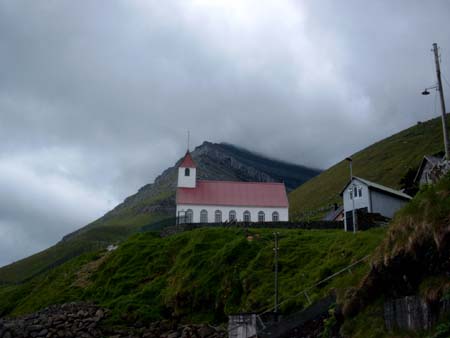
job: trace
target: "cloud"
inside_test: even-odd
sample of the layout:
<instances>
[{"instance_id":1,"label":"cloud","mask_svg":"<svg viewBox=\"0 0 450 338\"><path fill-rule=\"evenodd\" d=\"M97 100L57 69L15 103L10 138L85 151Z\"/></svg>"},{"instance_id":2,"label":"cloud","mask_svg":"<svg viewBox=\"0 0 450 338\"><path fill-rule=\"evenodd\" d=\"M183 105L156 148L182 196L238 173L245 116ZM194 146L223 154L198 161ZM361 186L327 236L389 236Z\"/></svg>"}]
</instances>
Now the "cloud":
<instances>
[{"instance_id":1,"label":"cloud","mask_svg":"<svg viewBox=\"0 0 450 338\"><path fill-rule=\"evenodd\" d=\"M79 2L66 1L52 2L1 2L0 8L0 201L7 216L0 216L0 231L3 235L0 265L48 246L66 233L89 222L154 178L182 155L186 140L186 130L190 129L192 143L198 144L205 140L233 143L287 161L324 168L377 140L436 114L433 100L418 95L423 87L434 83L434 67L430 50L432 42L438 42L442 49L443 70L449 79L450 49L448 14L450 5L444 0L426 4L420 1L374 2L346 1L224 1L139 1ZM10 243L24 243L20 249Z\"/></svg>"},{"instance_id":2,"label":"cloud","mask_svg":"<svg viewBox=\"0 0 450 338\"><path fill-rule=\"evenodd\" d=\"M109 194L103 190L97 189L79 176L79 172L74 173L70 171L78 167L78 161L83 159L78 154L67 149L63 151L59 149L48 149L34 154L11 156L0 158L0 218L0 266L9 262L13 259L21 258L48 247L49 243L53 243L60 239L63 235L74 230L81 224L85 224L95 217L111 208L117 201Z\"/></svg>"}]
</instances>

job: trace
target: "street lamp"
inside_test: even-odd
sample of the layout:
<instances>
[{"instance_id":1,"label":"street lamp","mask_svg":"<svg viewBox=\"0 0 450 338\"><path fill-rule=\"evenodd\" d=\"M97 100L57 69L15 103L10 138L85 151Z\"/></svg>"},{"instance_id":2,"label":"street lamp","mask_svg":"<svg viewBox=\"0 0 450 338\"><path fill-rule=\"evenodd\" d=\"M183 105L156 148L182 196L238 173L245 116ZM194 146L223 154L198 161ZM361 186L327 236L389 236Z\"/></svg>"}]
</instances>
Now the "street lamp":
<instances>
[{"instance_id":1,"label":"street lamp","mask_svg":"<svg viewBox=\"0 0 450 338\"><path fill-rule=\"evenodd\" d=\"M438 85L430 87L425 88L423 92L421 94L425 96L430 95L430 94L429 90L434 89L438 90L437 89L438 87L436 86Z\"/></svg>"}]
</instances>

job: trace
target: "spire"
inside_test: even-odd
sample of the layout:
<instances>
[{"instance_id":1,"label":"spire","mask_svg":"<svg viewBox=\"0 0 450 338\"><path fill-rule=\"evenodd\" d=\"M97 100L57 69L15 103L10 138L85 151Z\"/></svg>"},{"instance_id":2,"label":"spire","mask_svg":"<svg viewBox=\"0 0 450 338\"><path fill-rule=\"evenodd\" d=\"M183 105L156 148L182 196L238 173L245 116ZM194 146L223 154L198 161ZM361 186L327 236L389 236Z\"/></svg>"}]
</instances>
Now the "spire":
<instances>
[{"instance_id":1,"label":"spire","mask_svg":"<svg viewBox=\"0 0 450 338\"><path fill-rule=\"evenodd\" d=\"M191 151L190 150L190 132L191 131L187 130L187 152Z\"/></svg>"}]
</instances>

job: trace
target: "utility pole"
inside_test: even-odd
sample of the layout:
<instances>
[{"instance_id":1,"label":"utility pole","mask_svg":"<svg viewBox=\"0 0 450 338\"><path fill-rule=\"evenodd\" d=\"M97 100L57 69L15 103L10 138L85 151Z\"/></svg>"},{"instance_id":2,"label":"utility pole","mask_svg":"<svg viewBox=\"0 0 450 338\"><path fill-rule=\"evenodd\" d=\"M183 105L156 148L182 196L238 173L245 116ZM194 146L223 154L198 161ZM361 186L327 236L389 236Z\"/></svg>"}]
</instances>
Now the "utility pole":
<instances>
[{"instance_id":1,"label":"utility pole","mask_svg":"<svg viewBox=\"0 0 450 338\"><path fill-rule=\"evenodd\" d=\"M438 85L437 83L439 94L440 92L440 97L442 113L442 118L443 132L445 151L445 155L447 160L450 160L450 156L449 143L447 127L446 118L446 112L445 103L442 84L441 78L441 74L439 57L439 53L437 43L433 43L433 50L435 59L437 79L438 81Z\"/></svg>"},{"instance_id":2,"label":"utility pole","mask_svg":"<svg viewBox=\"0 0 450 338\"><path fill-rule=\"evenodd\" d=\"M348 161L349 161L350 173L350 178L351 186L350 184L351 190L350 195L352 202L352 217L353 229L353 233L356 233L356 224L355 205L354 201L355 195L355 187L353 182L352 163L352 159L353 158L349 157L345 159ZM347 227L345 230L347 231Z\"/></svg>"},{"instance_id":3,"label":"utility pole","mask_svg":"<svg viewBox=\"0 0 450 338\"><path fill-rule=\"evenodd\" d=\"M277 313L278 311L278 253L279 249L278 242L278 232L273 232L274 238L274 244L275 242L274 251L274 287L275 291L274 308L274 312Z\"/></svg>"}]
</instances>

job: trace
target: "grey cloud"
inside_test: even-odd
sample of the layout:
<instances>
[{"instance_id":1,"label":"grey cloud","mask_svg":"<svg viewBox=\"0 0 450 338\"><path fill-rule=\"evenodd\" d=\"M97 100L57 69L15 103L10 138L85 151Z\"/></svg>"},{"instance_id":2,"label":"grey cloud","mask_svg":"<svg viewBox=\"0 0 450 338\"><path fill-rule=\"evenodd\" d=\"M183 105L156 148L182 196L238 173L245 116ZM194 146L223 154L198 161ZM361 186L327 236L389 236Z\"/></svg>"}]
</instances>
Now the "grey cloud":
<instances>
[{"instance_id":1,"label":"grey cloud","mask_svg":"<svg viewBox=\"0 0 450 338\"><path fill-rule=\"evenodd\" d=\"M137 1L45 2L5 1L0 4L0 170L3 176L0 182L0 232L8 234L0 237L0 265L50 245L66 233L92 220L146 183L181 156L185 147L187 128L191 131L193 144L206 140L233 143L277 158L317 167L326 167L377 140L435 114L432 99L419 96L420 89L434 82L431 43L437 41L442 48L444 72L450 61L448 2L443 0L425 4L420 1L343 2L329 1L197 1ZM36 227L43 228L48 236L35 236ZM14 246L12 242L28 243L30 249ZM26 173L27 180L17 181L19 172ZM54 189L39 182L52 182L60 188ZM4 168L19 167L17 172Z\"/></svg>"}]
</instances>

